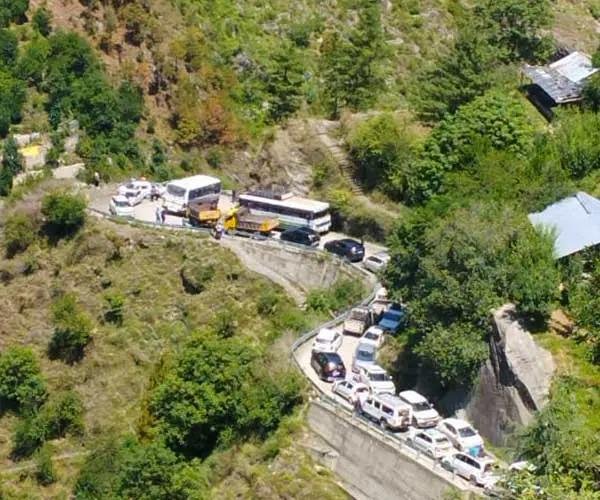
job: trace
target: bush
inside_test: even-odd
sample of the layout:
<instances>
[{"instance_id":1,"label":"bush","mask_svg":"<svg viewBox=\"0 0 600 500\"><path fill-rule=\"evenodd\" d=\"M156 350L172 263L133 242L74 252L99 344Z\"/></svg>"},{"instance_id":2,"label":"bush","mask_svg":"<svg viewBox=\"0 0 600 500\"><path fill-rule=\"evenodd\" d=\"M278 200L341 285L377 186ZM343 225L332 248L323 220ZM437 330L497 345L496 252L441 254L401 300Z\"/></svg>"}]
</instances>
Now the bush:
<instances>
[{"instance_id":1,"label":"bush","mask_svg":"<svg viewBox=\"0 0 600 500\"><path fill-rule=\"evenodd\" d=\"M46 37L50 34L52 29L51 24L52 18L51 14L45 6L42 6L36 10L32 18L32 24L34 29L39 32L42 36Z\"/></svg>"},{"instance_id":2,"label":"bush","mask_svg":"<svg viewBox=\"0 0 600 500\"><path fill-rule=\"evenodd\" d=\"M38 229L36 220L29 216L21 214L13 214L6 219L4 226L4 243L7 257L10 258L17 254L24 251L36 240Z\"/></svg>"},{"instance_id":3,"label":"bush","mask_svg":"<svg viewBox=\"0 0 600 500\"><path fill-rule=\"evenodd\" d=\"M125 299L125 295L115 292L106 292L104 295L104 320L109 323L112 323L118 326L122 326L123 322Z\"/></svg>"},{"instance_id":4,"label":"bush","mask_svg":"<svg viewBox=\"0 0 600 500\"><path fill-rule=\"evenodd\" d=\"M51 359L61 359L66 362L71 363L78 361L83 357L85 348L91 340L92 322L83 312L79 307L73 295L66 295L56 300L52 308L52 322L54 326L54 334L50 342L48 351Z\"/></svg>"},{"instance_id":5,"label":"bush","mask_svg":"<svg viewBox=\"0 0 600 500\"><path fill-rule=\"evenodd\" d=\"M192 259L188 259L181 268L180 274L183 286L185 291L190 294L199 294L203 292L216 273L216 268L214 264L204 260Z\"/></svg>"},{"instance_id":6,"label":"bush","mask_svg":"<svg viewBox=\"0 0 600 500\"><path fill-rule=\"evenodd\" d=\"M12 410L21 411L33 411L44 402L47 396L46 385L34 353L30 349L16 346L10 346L0 356L0 411Z\"/></svg>"},{"instance_id":7,"label":"bush","mask_svg":"<svg viewBox=\"0 0 600 500\"><path fill-rule=\"evenodd\" d=\"M36 459L36 479L38 483L43 486L48 486L56 481L57 477L52 458L53 450L50 444L45 444L38 453Z\"/></svg>"},{"instance_id":8,"label":"bush","mask_svg":"<svg viewBox=\"0 0 600 500\"><path fill-rule=\"evenodd\" d=\"M64 192L54 192L46 194L42 201L42 213L45 219L45 229L48 235L52 238L59 238L72 235L80 229L85 220L85 216L86 202L82 197Z\"/></svg>"},{"instance_id":9,"label":"bush","mask_svg":"<svg viewBox=\"0 0 600 500\"><path fill-rule=\"evenodd\" d=\"M30 456L45 443L49 435L49 431L48 427L49 423L46 419L33 413L21 421L15 426L13 440L13 447L11 455L14 460Z\"/></svg>"},{"instance_id":10,"label":"bush","mask_svg":"<svg viewBox=\"0 0 600 500\"><path fill-rule=\"evenodd\" d=\"M339 312L359 302L365 291L361 280L340 279L331 288L322 288L314 289L307 295L306 304L306 308L313 311L326 313L327 312Z\"/></svg>"}]
</instances>

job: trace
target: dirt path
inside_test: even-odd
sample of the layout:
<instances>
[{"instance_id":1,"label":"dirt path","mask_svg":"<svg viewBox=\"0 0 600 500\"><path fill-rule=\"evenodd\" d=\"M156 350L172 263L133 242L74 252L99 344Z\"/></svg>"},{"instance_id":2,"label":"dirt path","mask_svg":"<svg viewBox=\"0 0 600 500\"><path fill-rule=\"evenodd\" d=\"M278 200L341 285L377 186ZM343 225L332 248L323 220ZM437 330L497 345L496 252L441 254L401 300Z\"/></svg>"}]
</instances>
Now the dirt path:
<instances>
[{"instance_id":1,"label":"dirt path","mask_svg":"<svg viewBox=\"0 0 600 500\"><path fill-rule=\"evenodd\" d=\"M29 462L16 466L6 467L4 468L0 468L0 475L5 474L10 474L15 473L26 470L33 469L37 466L34 462ZM59 461L65 461L75 458L87 456L92 452L88 451L82 451L78 452L69 452L51 457L54 462Z\"/></svg>"}]
</instances>

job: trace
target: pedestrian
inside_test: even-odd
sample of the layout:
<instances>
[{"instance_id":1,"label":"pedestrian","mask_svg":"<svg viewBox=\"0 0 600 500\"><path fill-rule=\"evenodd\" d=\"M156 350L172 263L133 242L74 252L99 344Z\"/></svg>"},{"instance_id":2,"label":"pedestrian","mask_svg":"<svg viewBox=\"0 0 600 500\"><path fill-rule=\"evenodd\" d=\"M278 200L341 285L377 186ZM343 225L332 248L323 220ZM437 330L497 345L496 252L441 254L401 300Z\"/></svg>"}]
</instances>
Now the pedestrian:
<instances>
[{"instance_id":1,"label":"pedestrian","mask_svg":"<svg viewBox=\"0 0 600 500\"><path fill-rule=\"evenodd\" d=\"M222 236L224 229L224 228L222 220L219 220L216 225L215 228L215 238L218 240L220 240Z\"/></svg>"},{"instance_id":2,"label":"pedestrian","mask_svg":"<svg viewBox=\"0 0 600 500\"><path fill-rule=\"evenodd\" d=\"M364 235L361 235L360 242L361 245L364 249Z\"/></svg>"},{"instance_id":3,"label":"pedestrian","mask_svg":"<svg viewBox=\"0 0 600 500\"><path fill-rule=\"evenodd\" d=\"M161 223L164 224L165 224L166 220L166 209L163 205L163 207L161 207Z\"/></svg>"},{"instance_id":4,"label":"pedestrian","mask_svg":"<svg viewBox=\"0 0 600 500\"><path fill-rule=\"evenodd\" d=\"M161 224L162 222L162 211L160 206L158 206L156 207L155 216L155 220L156 224Z\"/></svg>"},{"instance_id":5,"label":"pedestrian","mask_svg":"<svg viewBox=\"0 0 600 500\"><path fill-rule=\"evenodd\" d=\"M234 203L236 202L237 193L235 189L232 190L232 195L231 202Z\"/></svg>"},{"instance_id":6,"label":"pedestrian","mask_svg":"<svg viewBox=\"0 0 600 500\"><path fill-rule=\"evenodd\" d=\"M100 183L100 175L96 170L93 177L93 183L95 187L98 187Z\"/></svg>"}]
</instances>

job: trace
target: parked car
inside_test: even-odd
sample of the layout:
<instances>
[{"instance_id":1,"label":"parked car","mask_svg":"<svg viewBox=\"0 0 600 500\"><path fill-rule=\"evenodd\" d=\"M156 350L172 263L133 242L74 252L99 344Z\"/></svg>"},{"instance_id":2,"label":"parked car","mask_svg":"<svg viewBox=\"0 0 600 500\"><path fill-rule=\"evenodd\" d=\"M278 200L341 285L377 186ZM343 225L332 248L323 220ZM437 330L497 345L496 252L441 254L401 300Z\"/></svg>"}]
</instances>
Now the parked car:
<instances>
[{"instance_id":1,"label":"parked car","mask_svg":"<svg viewBox=\"0 0 600 500\"><path fill-rule=\"evenodd\" d=\"M404 403L398 398L392 394L374 394L366 398L362 405L361 410L362 414L371 420L379 424L383 429L400 430L404 430L408 429L412 417L410 407Z\"/></svg>"},{"instance_id":2,"label":"parked car","mask_svg":"<svg viewBox=\"0 0 600 500\"><path fill-rule=\"evenodd\" d=\"M419 428L434 427L439 423L441 419L439 414L424 396L415 391L407 390L399 393L398 397L411 406L413 413L413 420L412 424Z\"/></svg>"},{"instance_id":3,"label":"parked car","mask_svg":"<svg viewBox=\"0 0 600 500\"><path fill-rule=\"evenodd\" d=\"M454 449L451 443L446 436L436 429L424 429L422 430L414 430L407 440L412 446L435 459L439 459L454 452Z\"/></svg>"},{"instance_id":4,"label":"parked car","mask_svg":"<svg viewBox=\"0 0 600 500\"><path fill-rule=\"evenodd\" d=\"M384 312L377 326L384 330L389 332L394 333L398 331L402 323L402 321L406 313L405 309L401 306L397 304L394 304Z\"/></svg>"},{"instance_id":5,"label":"parked car","mask_svg":"<svg viewBox=\"0 0 600 500\"><path fill-rule=\"evenodd\" d=\"M322 380L330 382L346 378L346 370L342 359L337 353L331 352L330 353L318 352L313 351L311 357L311 365L317 374Z\"/></svg>"},{"instance_id":6,"label":"parked car","mask_svg":"<svg viewBox=\"0 0 600 500\"><path fill-rule=\"evenodd\" d=\"M343 337L341 333L327 328L322 328L318 333L313 342L312 350L320 352L337 352L342 345Z\"/></svg>"},{"instance_id":7,"label":"parked car","mask_svg":"<svg viewBox=\"0 0 600 500\"><path fill-rule=\"evenodd\" d=\"M325 250L347 259L351 262L359 262L363 260L364 256L364 246L358 241L347 238L345 239L335 240L327 242L324 246Z\"/></svg>"},{"instance_id":8,"label":"parked car","mask_svg":"<svg viewBox=\"0 0 600 500\"><path fill-rule=\"evenodd\" d=\"M332 388L332 392L339 395L341 397L354 405L357 400L364 399L369 394L369 390L367 386L363 384L350 379L340 380L334 382Z\"/></svg>"},{"instance_id":9,"label":"parked car","mask_svg":"<svg viewBox=\"0 0 600 500\"><path fill-rule=\"evenodd\" d=\"M152 184L150 181L139 179L141 180L134 179L127 183L123 184L118 187L118 194L124 195L130 191L141 191L144 198L149 198L151 192Z\"/></svg>"},{"instance_id":10,"label":"parked car","mask_svg":"<svg viewBox=\"0 0 600 500\"><path fill-rule=\"evenodd\" d=\"M372 323L372 314L369 308L360 306L353 309L348 316L343 325L343 333L346 335L352 335L361 336L367 327L368 328Z\"/></svg>"},{"instance_id":11,"label":"parked car","mask_svg":"<svg viewBox=\"0 0 600 500\"><path fill-rule=\"evenodd\" d=\"M492 480L495 461L488 457L477 458L465 453L461 452L446 456L442 460L442 466L447 469L468 480L477 485L484 486L488 480Z\"/></svg>"},{"instance_id":12,"label":"parked car","mask_svg":"<svg viewBox=\"0 0 600 500\"><path fill-rule=\"evenodd\" d=\"M134 212L133 206L129 202L129 200L124 196L118 195L112 197L109 203L109 211L112 215L124 217L132 217Z\"/></svg>"},{"instance_id":13,"label":"parked car","mask_svg":"<svg viewBox=\"0 0 600 500\"><path fill-rule=\"evenodd\" d=\"M477 456L482 454L484 449L484 444L482 438L474 428L466 421L454 418L449 418L441 421L437 428L447 436L456 448L463 452L468 453L473 456Z\"/></svg>"},{"instance_id":14,"label":"parked car","mask_svg":"<svg viewBox=\"0 0 600 500\"><path fill-rule=\"evenodd\" d=\"M370 326L367 330L363 335L360 340L360 342L367 343L372 343L378 350L382 346L385 340L385 335L384 331L380 328L376 326Z\"/></svg>"},{"instance_id":15,"label":"parked car","mask_svg":"<svg viewBox=\"0 0 600 500\"><path fill-rule=\"evenodd\" d=\"M320 235L315 231L308 227L301 227L297 228L291 229L285 231L281 233L280 238L282 241L286 241L302 245L313 247L318 247L320 240Z\"/></svg>"},{"instance_id":16,"label":"parked car","mask_svg":"<svg viewBox=\"0 0 600 500\"><path fill-rule=\"evenodd\" d=\"M375 394L384 393L388 393L395 394L396 390L395 385L391 378L383 368L378 365L374 364L373 365L361 366L359 367L358 372L355 376L355 380L356 380L368 386L371 392Z\"/></svg>"},{"instance_id":17,"label":"parked car","mask_svg":"<svg viewBox=\"0 0 600 500\"><path fill-rule=\"evenodd\" d=\"M361 342L357 346L353 355L352 368L353 373L359 373L360 368L373 365L376 363L377 349L372 343L366 343Z\"/></svg>"},{"instance_id":18,"label":"parked car","mask_svg":"<svg viewBox=\"0 0 600 500\"><path fill-rule=\"evenodd\" d=\"M123 193L123 195L128 201L131 206L135 206L141 203L144 199L144 194L142 191L138 190L128 190Z\"/></svg>"},{"instance_id":19,"label":"parked car","mask_svg":"<svg viewBox=\"0 0 600 500\"><path fill-rule=\"evenodd\" d=\"M365 258L363 262L363 266L368 270L374 273L378 273L384 269L387 265L391 258L386 252L382 252L370 256Z\"/></svg>"}]
</instances>

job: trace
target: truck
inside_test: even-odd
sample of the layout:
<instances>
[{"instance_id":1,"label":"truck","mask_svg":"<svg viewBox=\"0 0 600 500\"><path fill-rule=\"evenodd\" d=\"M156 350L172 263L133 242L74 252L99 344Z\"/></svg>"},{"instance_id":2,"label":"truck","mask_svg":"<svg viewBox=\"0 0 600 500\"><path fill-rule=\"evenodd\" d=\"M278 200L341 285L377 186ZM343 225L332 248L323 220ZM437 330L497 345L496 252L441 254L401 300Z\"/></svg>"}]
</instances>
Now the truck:
<instances>
[{"instance_id":1,"label":"truck","mask_svg":"<svg viewBox=\"0 0 600 500\"><path fill-rule=\"evenodd\" d=\"M239 206L230 209L225 218L224 225L224 229L229 232L250 234L259 233L263 235L268 235L279 226L279 220L276 218L262 215L252 214L248 208Z\"/></svg>"},{"instance_id":2,"label":"truck","mask_svg":"<svg viewBox=\"0 0 600 500\"><path fill-rule=\"evenodd\" d=\"M209 227L214 228L221 217L221 211L211 202L206 202L198 201L189 203L187 210L187 217L190 224L194 226Z\"/></svg>"},{"instance_id":3,"label":"truck","mask_svg":"<svg viewBox=\"0 0 600 500\"><path fill-rule=\"evenodd\" d=\"M370 308L366 307L355 307L350 313L348 317L344 322L343 327L343 334L348 335L361 336L364 332L373 322L373 317Z\"/></svg>"}]
</instances>

